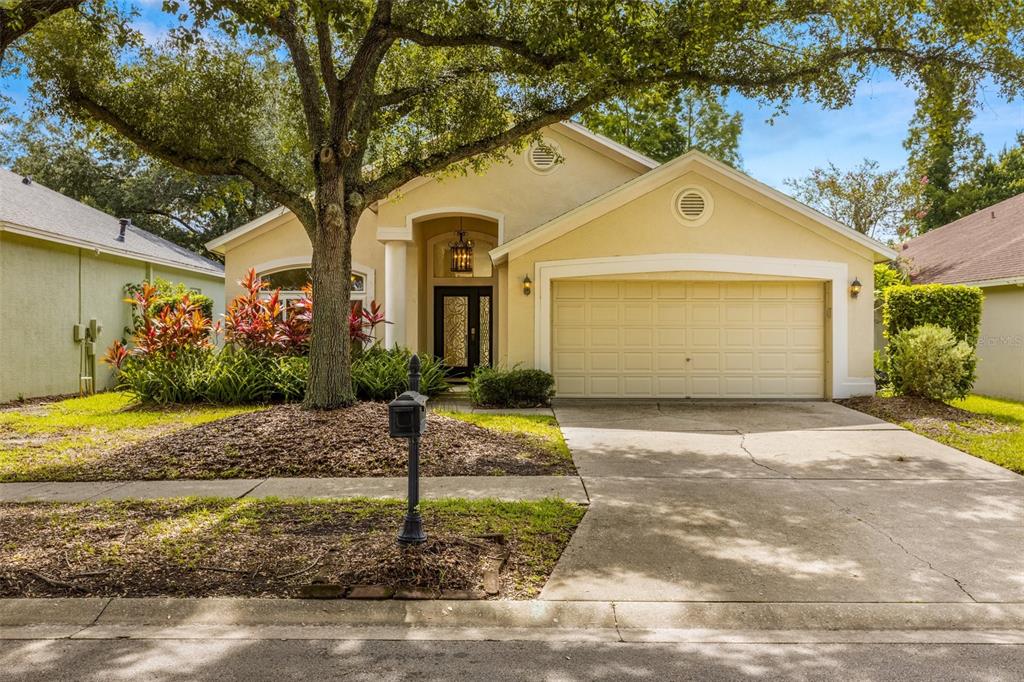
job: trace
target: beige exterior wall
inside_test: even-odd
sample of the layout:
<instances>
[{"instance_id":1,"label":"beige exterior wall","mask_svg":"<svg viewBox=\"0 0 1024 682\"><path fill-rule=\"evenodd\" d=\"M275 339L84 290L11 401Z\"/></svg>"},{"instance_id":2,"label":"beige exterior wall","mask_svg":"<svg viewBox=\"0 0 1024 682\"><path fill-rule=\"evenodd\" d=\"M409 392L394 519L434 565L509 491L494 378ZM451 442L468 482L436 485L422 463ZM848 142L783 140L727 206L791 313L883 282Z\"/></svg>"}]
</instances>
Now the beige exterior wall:
<instances>
[{"instance_id":1,"label":"beige exterior wall","mask_svg":"<svg viewBox=\"0 0 1024 682\"><path fill-rule=\"evenodd\" d=\"M974 391L980 394L1017 400L1024 400L1024 288L1016 286L984 288L985 296L979 340L977 378Z\"/></svg>"},{"instance_id":2,"label":"beige exterior wall","mask_svg":"<svg viewBox=\"0 0 1024 682\"><path fill-rule=\"evenodd\" d=\"M511 155L507 162L493 164L481 175L474 174L430 180L380 206L378 224L383 228L405 228L409 216L446 207L476 208L501 214L504 218L504 241L509 240L526 232L541 224L638 176L641 171L618 162L599 152L556 132L548 131L544 137L557 143L564 161L551 172L542 175L531 170L522 154Z\"/></svg>"},{"instance_id":3,"label":"beige exterior wall","mask_svg":"<svg viewBox=\"0 0 1024 682\"><path fill-rule=\"evenodd\" d=\"M519 282L527 275L534 279L538 262L665 253L721 254L837 262L847 265L850 280L872 281L873 252L742 185L709 170L703 173L689 172L549 242L509 260L509 281ZM848 336L848 363L850 377L872 377L872 297L863 295L849 301ZM508 313L516 324L509 325L508 362L533 366L537 361L534 355L536 296L524 296L519 287L510 287ZM687 227L674 220L672 202L679 188L696 184L709 191L715 204L711 218L701 227ZM759 276L690 272L673 273L677 279L766 279ZM664 280L664 273L651 277Z\"/></svg>"},{"instance_id":4,"label":"beige exterior wall","mask_svg":"<svg viewBox=\"0 0 1024 682\"><path fill-rule=\"evenodd\" d=\"M162 266L151 267L144 262L100 254L94 251L0 232L0 392L0 402L26 397L73 393L78 391L83 357L82 344L73 341L73 325L95 319L103 326L98 343L98 359L115 339L121 339L130 323L130 309L123 301L125 284L153 277L159 277L197 288L213 299L215 312L223 307L223 282L218 278ZM101 390L112 386L112 371L97 360L96 385Z\"/></svg>"}]
</instances>

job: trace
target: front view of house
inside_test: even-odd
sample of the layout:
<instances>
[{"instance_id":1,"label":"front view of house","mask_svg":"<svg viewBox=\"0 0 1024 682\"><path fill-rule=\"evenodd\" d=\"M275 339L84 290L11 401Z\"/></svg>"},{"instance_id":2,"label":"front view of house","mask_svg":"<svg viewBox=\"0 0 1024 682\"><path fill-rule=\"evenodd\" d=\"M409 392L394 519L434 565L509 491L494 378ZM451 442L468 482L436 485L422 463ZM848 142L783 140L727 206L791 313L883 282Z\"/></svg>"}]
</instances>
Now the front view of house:
<instances>
[{"instance_id":1,"label":"front view of house","mask_svg":"<svg viewBox=\"0 0 1024 682\"><path fill-rule=\"evenodd\" d=\"M552 371L559 397L653 398L834 398L873 394L873 264L897 256L887 247L696 151L662 165L570 122L544 129L544 141L476 175L415 179L390 198L369 208L360 220L353 246L353 299L382 301L387 319L384 341L440 356L457 374L469 374L477 365L519 365ZM282 207L213 241L207 246L226 257L227 298L239 292L231 287L250 267L288 294L307 282L312 247L299 221Z\"/></svg>"}]
</instances>

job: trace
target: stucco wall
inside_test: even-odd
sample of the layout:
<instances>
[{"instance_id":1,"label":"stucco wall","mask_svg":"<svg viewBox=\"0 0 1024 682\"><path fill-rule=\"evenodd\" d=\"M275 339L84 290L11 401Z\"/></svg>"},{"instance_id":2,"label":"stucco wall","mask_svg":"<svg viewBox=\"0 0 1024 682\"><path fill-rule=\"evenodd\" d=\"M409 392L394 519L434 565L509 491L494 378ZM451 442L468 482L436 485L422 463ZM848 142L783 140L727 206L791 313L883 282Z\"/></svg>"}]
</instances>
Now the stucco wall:
<instances>
[{"instance_id":1,"label":"stucco wall","mask_svg":"<svg viewBox=\"0 0 1024 682\"><path fill-rule=\"evenodd\" d=\"M214 305L223 306L223 284L219 278L163 267L148 269L144 262L97 254L92 251L0 232L0 393L0 400L78 392L83 346L73 341L73 326L96 318L103 327L99 340L98 357L116 339L121 338L130 322L130 309L123 301L125 284L154 276L195 287L214 299ZM97 360L96 386L100 389L109 388L112 381L111 370Z\"/></svg>"},{"instance_id":2,"label":"stucco wall","mask_svg":"<svg viewBox=\"0 0 1024 682\"><path fill-rule=\"evenodd\" d=\"M504 240L509 240L637 176L639 172L561 134L548 130L544 135L559 146L564 162L551 172L540 175L529 168L522 153L511 155L508 161L491 165L483 175L472 174L432 180L380 206L378 224L383 227L405 227L408 215L444 207L466 207L482 209L504 215Z\"/></svg>"},{"instance_id":3,"label":"stucco wall","mask_svg":"<svg viewBox=\"0 0 1024 682\"><path fill-rule=\"evenodd\" d=\"M294 263L310 264L312 255L312 245L301 223L290 212L246 235L244 239L228 244L225 253L225 294L227 302L242 292L238 284L250 267L264 272L270 266L282 267L284 262L292 262L288 267L302 267ZM368 298L384 302L384 246L376 240L376 219L371 211L366 211L360 221L353 240L352 253L353 262L374 270L374 288Z\"/></svg>"},{"instance_id":4,"label":"stucco wall","mask_svg":"<svg viewBox=\"0 0 1024 682\"><path fill-rule=\"evenodd\" d=\"M975 393L1024 401L1024 288L1014 286L986 288L978 350L977 380L974 388Z\"/></svg>"},{"instance_id":5,"label":"stucco wall","mask_svg":"<svg viewBox=\"0 0 1024 682\"><path fill-rule=\"evenodd\" d=\"M873 254L867 249L729 179L709 171L689 172L545 244L511 259L508 268L510 285L507 312L514 324L508 324L508 362L534 366L534 308L538 298L524 296L518 283L527 274L535 278L535 264L544 261L667 253L724 254L838 262L848 265L850 280L872 281ZM870 296L863 295L856 299L849 299L848 336L848 372L850 377L872 377L872 302ZM678 189L691 184L702 186L710 192L714 201L714 211L709 221L699 227L683 227L672 215L672 201ZM709 278L728 279L728 274L673 273L679 279Z\"/></svg>"}]
</instances>

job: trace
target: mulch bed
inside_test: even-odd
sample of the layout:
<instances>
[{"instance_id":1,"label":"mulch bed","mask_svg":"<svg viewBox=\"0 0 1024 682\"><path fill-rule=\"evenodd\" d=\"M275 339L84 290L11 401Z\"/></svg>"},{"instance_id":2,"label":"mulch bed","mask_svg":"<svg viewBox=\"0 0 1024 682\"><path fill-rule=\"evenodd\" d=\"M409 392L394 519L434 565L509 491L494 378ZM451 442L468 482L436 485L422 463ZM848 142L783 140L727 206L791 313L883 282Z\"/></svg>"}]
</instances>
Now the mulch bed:
<instances>
[{"instance_id":1,"label":"mulch bed","mask_svg":"<svg viewBox=\"0 0 1024 682\"><path fill-rule=\"evenodd\" d=\"M580 507L565 503L558 521L538 533L527 513L501 526L503 544L472 534L488 521L487 508L450 510L425 505L423 514L429 540L416 548L401 549L395 539L405 507L401 503L380 501L282 502L219 500L175 500L165 501L76 504L0 504L0 597L113 596L214 596L297 597L310 582L321 581L348 586L365 585L481 592L486 569L493 569L495 556L509 555L500 578L500 599L532 598L540 590L583 513Z\"/></svg>"},{"instance_id":2,"label":"mulch bed","mask_svg":"<svg viewBox=\"0 0 1024 682\"><path fill-rule=\"evenodd\" d=\"M384 403L363 402L349 408L327 411L309 411L293 405L280 405L211 422L123 447L96 461L83 465L75 478L79 480L118 479L260 477L361 477L404 476L407 472L407 442L389 437L387 407ZM480 475L570 475L576 473L573 464L530 436L487 429L445 416L429 414L427 432L421 441L421 475L429 476Z\"/></svg>"},{"instance_id":3,"label":"mulch bed","mask_svg":"<svg viewBox=\"0 0 1024 682\"><path fill-rule=\"evenodd\" d=\"M952 425L961 431L978 434L988 434L1014 431L1014 427L979 414L954 407L943 402L913 396L879 397L846 398L835 402L893 423L907 424L914 430L925 435L940 435L949 433Z\"/></svg>"}]
</instances>

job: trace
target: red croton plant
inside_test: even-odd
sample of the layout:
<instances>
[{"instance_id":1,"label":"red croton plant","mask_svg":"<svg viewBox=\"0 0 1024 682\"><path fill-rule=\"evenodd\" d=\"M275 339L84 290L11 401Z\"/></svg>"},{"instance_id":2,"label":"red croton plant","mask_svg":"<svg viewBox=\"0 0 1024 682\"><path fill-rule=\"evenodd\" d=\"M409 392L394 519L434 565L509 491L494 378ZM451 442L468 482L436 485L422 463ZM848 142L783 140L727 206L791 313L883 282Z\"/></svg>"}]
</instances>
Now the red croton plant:
<instances>
[{"instance_id":1,"label":"red croton plant","mask_svg":"<svg viewBox=\"0 0 1024 682\"><path fill-rule=\"evenodd\" d=\"M301 297L282 303L280 289L269 291L269 283L257 276L251 268L239 283L245 291L229 303L223 326L226 343L246 350L284 355L305 355L308 351L312 326L312 286L306 283ZM176 304L166 306L155 315L143 314L143 326L133 334L131 349L116 340L103 359L119 368L127 357L166 354L173 359L176 352L212 348L211 334L220 332L220 323L212 324L186 296ZM386 322L381 308L375 301L367 308L354 304L349 317L349 334L355 348L361 349L375 341L374 328ZM128 300L144 311L150 311L158 290L147 283L136 296Z\"/></svg>"},{"instance_id":2,"label":"red croton plant","mask_svg":"<svg viewBox=\"0 0 1024 682\"><path fill-rule=\"evenodd\" d=\"M132 336L132 345L130 349L119 340L114 342L103 358L105 362L119 368L128 356L148 356L160 354L172 359L182 353L211 348L211 334L219 331L219 323L215 325L202 312L201 306L192 303L187 293L174 305L165 306L154 314L150 313L158 294L157 287L144 282L140 291L126 301L138 306L142 314L142 325L136 329Z\"/></svg>"}]
</instances>

